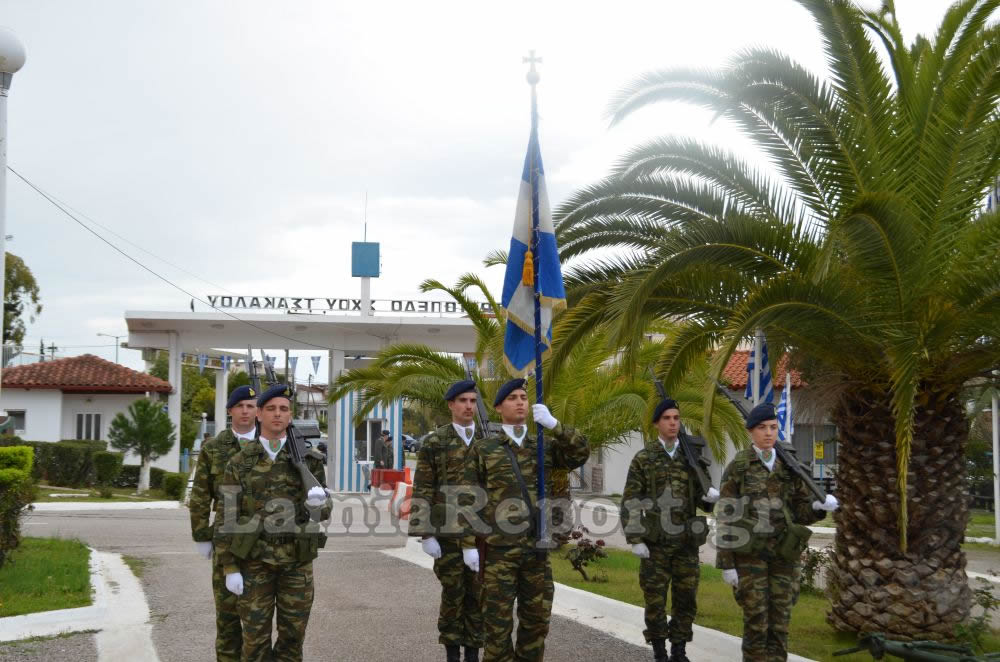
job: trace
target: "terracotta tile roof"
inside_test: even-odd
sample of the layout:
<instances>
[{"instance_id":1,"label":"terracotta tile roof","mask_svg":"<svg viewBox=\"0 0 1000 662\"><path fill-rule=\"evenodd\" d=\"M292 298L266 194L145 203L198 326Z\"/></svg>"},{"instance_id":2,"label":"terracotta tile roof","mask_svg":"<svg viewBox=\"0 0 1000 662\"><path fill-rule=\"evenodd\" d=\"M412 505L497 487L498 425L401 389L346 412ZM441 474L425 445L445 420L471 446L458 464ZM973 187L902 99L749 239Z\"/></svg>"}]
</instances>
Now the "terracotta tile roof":
<instances>
[{"instance_id":1,"label":"terracotta tile roof","mask_svg":"<svg viewBox=\"0 0 1000 662\"><path fill-rule=\"evenodd\" d=\"M723 372L724 380L728 383L730 388L736 390L742 390L746 388L748 375L747 370L747 364L749 360L750 350L737 350L731 356L726 367ZM785 374L787 363L787 356L781 358L772 376L775 391L784 388ZM792 389L799 388L806 385L798 371L792 369L791 374Z\"/></svg>"},{"instance_id":2,"label":"terracotta tile roof","mask_svg":"<svg viewBox=\"0 0 1000 662\"><path fill-rule=\"evenodd\" d=\"M90 354L7 368L2 370L2 386L9 388L59 389L65 392L99 392L140 393L151 392L168 393L173 389L168 382L143 372L139 372Z\"/></svg>"}]
</instances>

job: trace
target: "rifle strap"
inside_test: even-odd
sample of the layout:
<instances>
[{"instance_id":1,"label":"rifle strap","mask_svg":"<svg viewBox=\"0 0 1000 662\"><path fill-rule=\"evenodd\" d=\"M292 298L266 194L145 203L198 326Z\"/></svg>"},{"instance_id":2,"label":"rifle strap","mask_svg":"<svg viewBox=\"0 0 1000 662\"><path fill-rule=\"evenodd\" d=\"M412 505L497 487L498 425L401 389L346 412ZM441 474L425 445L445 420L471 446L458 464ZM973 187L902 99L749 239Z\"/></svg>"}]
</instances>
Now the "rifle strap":
<instances>
[{"instance_id":1,"label":"rifle strap","mask_svg":"<svg viewBox=\"0 0 1000 662\"><path fill-rule=\"evenodd\" d=\"M504 444L503 447L508 456L512 466L513 471L521 492L522 497L529 511L532 527L535 528L537 523L536 514L536 509L530 498L530 494L528 490L515 455L509 444Z\"/></svg>"}]
</instances>

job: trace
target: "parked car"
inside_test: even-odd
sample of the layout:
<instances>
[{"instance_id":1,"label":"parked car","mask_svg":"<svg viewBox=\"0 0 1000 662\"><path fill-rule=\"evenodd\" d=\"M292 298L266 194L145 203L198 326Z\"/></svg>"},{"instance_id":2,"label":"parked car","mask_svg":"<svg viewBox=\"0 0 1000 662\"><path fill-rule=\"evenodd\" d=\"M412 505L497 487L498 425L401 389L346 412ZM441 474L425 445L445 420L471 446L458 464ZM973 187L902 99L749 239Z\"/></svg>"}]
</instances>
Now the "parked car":
<instances>
[{"instance_id":1,"label":"parked car","mask_svg":"<svg viewBox=\"0 0 1000 662\"><path fill-rule=\"evenodd\" d=\"M402 440L404 451L411 452L417 452L420 447L420 442L410 435L406 434L402 434Z\"/></svg>"}]
</instances>

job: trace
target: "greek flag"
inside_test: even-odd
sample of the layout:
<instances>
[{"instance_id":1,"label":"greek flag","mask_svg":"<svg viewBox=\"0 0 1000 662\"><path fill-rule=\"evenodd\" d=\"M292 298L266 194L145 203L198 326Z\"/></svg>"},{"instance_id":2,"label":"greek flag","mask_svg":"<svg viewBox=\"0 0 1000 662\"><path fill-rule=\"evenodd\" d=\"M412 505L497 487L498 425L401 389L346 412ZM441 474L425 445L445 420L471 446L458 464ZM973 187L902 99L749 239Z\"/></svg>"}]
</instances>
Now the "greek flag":
<instances>
[{"instance_id":1,"label":"greek flag","mask_svg":"<svg viewBox=\"0 0 1000 662\"><path fill-rule=\"evenodd\" d=\"M786 379L786 384L782 392L780 400L776 410L777 419L779 426L779 441L791 441L791 437L794 433L794 424L792 412L791 391L790 379Z\"/></svg>"},{"instance_id":2,"label":"greek flag","mask_svg":"<svg viewBox=\"0 0 1000 662\"><path fill-rule=\"evenodd\" d=\"M759 373L759 384L760 402L773 402L774 398L774 393L771 378L771 371L768 359L768 352L766 342L762 338L761 343L762 364ZM755 370L756 362L755 351L751 350L750 358L747 365L748 378L745 393L745 398L752 401L753 395L753 382L754 376L758 374Z\"/></svg>"},{"instance_id":3,"label":"greek flag","mask_svg":"<svg viewBox=\"0 0 1000 662\"><path fill-rule=\"evenodd\" d=\"M538 279L541 301L542 353L548 352L551 342L553 313L567 306L550 208L544 180L544 174L537 132L532 130L523 169L502 295L502 305L507 314L504 348L505 362L511 374L522 376L529 372L535 357L534 278ZM531 172L532 162L537 170L538 256L532 256L531 250L533 198L531 184ZM531 257L536 257L538 273L534 272Z\"/></svg>"}]
</instances>

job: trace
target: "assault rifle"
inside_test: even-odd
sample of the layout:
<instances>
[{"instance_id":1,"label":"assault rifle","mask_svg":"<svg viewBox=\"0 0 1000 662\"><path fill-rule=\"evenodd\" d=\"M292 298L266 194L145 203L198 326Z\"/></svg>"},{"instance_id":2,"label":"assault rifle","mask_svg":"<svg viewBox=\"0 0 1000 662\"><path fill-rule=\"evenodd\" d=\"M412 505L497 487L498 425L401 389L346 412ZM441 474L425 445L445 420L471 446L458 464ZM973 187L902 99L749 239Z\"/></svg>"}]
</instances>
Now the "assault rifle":
<instances>
[{"instance_id":1,"label":"assault rifle","mask_svg":"<svg viewBox=\"0 0 1000 662\"><path fill-rule=\"evenodd\" d=\"M483 439L487 437L490 433L497 433L502 432L502 427L498 424L490 421L486 407L478 387L476 387L477 402L476 419L476 433L478 438ZM475 381L470 368L467 364L465 370L466 379L470 381Z\"/></svg>"},{"instance_id":2,"label":"assault rifle","mask_svg":"<svg viewBox=\"0 0 1000 662\"><path fill-rule=\"evenodd\" d=\"M847 649L834 652L834 656L846 655L867 650L875 660L880 660L887 654L909 662L945 662L949 661L976 662L986 662L992 660L1000 660L1000 653L989 653L983 656L975 656L973 651L967 646L942 644L931 641L898 641L887 639L881 634L872 634L859 639L857 646Z\"/></svg>"},{"instance_id":3,"label":"assault rifle","mask_svg":"<svg viewBox=\"0 0 1000 662\"><path fill-rule=\"evenodd\" d=\"M298 429L290 423L286 429L286 439L292 464L299 471L306 493L313 487L324 488L304 463L304 458L307 451L304 437ZM257 391L261 392L260 383L252 353L252 349L248 346L248 371L251 381ZM279 382L262 348L261 353L268 387ZM289 384L290 401L294 402L294 391Z\"/></svg>"},{"instance_id":4,"label":"assault rifle","mask_svg":"<svg viewBox=\"0 0 1000 662\"><path fill-rule=\"evenodd\" d=\"M787 467L799 476L814 495L821 502L825 502L826 494L822 488L813 481L811 470L798 461L794 447L788 442L777 441L774 448L777 455ZM744 405L732 396L725 387L720 384L716 383L717 391L725 396L746 420L749 414Z\"/></svg>"},{"instance_id":5,"label":"assault rifle","mask_svg":"<svg viewBox=\"0 0 1000 662\"><path fill-rule=\"evenodd\" d=\"M687 462L694 470L703 494L707 495L709 490L712 486L711 480L705 470L707 464L704 460L701 453L703 445L690 438L682 423L678 435L678 441ZM655 376L651 368L649 368L649 373L661 400L669 399L669 397L661 380Z\"/></svg>"}]
</instances>

